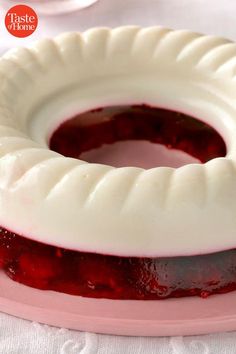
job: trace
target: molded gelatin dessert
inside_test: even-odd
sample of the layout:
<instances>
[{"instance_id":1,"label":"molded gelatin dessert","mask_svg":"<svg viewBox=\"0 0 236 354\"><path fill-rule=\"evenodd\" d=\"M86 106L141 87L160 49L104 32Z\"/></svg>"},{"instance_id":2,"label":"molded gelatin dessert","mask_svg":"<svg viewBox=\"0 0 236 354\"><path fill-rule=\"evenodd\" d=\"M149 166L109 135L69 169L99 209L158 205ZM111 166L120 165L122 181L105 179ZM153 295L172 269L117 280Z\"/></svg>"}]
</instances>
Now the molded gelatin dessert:
<instances>
[{"instance_id":1,"label":"molded gelatin dessert","mask_svg":"<svg viewBox=\"0 0 236 354\"><path fill-rule=\"evenodd\" d=\"M73 33L63 35L54 40L43 40L29 49L22 49L6 54L0 61L0 257L1 270L14 280L35 288L94 298L146 300L197 295L204 298L211 294L225 293L236 289L236 155L235 60L235 45L223 39L203 36L186 31L173 31L157 27L151 28L124 27L116 29L94 29L83 34ZM154 161L146 160L149 156L155 157Z\"/></svg>"},{"instance_id":2,"label":"molded gelatin dessert","mask_svg":"<svg viewBox=\"0 0 236 354\"><path fill-rule=\"evenodd\" d=\"M24 284L41 289L54 290L71 294L89 297L119 299L158 299L198 295L202 297L206 297L211 294L227 292L236 289L236 251L234 250L199 256L146 258L142 257L121 257L74 251L47 245L27 239L1 228L0 239L0 258L1 266L9 277ZM146 140L167 146L169 150L176 149L182 150L196 158L203 163L217 157L223 157L226 153L226 148L224 142L218 133L207 124L180 113L146 106L134 106L130 107L117 107L94 110L80 115L62 124L53 134L50 140L50 148L68 157L80 158L83 152L99 148L105 144L111 145L118 141L134 140L137 144L138 140Z\"/></svg>"}]
</instances>

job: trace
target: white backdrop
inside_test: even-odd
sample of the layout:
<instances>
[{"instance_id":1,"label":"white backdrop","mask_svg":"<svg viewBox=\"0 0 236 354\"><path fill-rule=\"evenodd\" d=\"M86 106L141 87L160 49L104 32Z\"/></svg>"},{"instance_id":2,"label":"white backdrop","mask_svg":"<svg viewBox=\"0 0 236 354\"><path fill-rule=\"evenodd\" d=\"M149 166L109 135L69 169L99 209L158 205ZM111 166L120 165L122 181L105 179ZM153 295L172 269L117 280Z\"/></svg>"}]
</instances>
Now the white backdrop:
<instances>
[{"instance_id":1,"label":"white backdrop","mask_svg":"<svg viewBox=\"0 0 236 354\"><path fill-rule=\"evenodd\" d=\"M118 26L128 24L133 24L146 26L151 25L163 25L174 28L184 28L206 33L224 36L236 40L236 0L100 0L97 4L85 10L70 15L54 17L40 17L38 30L30 37L24 40L11 37L4 27L4 18L5 10L0 10L0 53L11 47L24 45L31 41L40 37L54 35L63 31L78 30L83 30L93 26ZM0 313L0 354L124 354L231 354L236 353L236 332L194 337L154 338L138 338L120 337L83 333L50 327L18 319Z\"/></svg>"},{"instance_id":2,"label":"white backdrop","mask_svg":"<svg viewBox=\"0 0 236 354\"><path fill-rule=\"evenodd\" d=\"M7 47L21 45L40 37L44 36L55 35L63 31L78 30L83 30L93 26L110 26L112 27L129 24L146 26L151 25L162 25L174 28L183 29L190 29L195 31L224 36L236 40L236 0L99 0L96 4L91 7L79 12L65 16L45 17L40 17L39 26L37 31L32 36L25 40L14 38L8 34L3 23L5 11L1 9L0 14L0 46L4 49ZM25 2L19 0L19 4Z\"/></svg>"}]
</instances>

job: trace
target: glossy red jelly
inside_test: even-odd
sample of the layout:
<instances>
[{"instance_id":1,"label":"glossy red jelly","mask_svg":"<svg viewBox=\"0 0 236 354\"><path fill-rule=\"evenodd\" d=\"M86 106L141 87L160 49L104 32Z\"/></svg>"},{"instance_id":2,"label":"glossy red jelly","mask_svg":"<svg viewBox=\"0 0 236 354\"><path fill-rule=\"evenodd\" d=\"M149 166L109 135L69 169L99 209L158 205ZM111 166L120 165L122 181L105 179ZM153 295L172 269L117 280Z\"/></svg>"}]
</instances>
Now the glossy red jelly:
<instances>
[{"instance_id":1,"label":"glossy red jelly","mask_svg":"<svg viewBox=\"0 0 236 354\"><path fill-rule=\"evenodd\" d=\"M14 280L35 288L58 291L71 294L97 298L124 299L162 299L170 297L178 297L198 295L204 298L211 294L228 292L236 289L236 249L212 254L182 257L148 258L122 257L87 253L68 250L36 242L10 232L2 228L0 232L0 265L7 275ZM82 152L99 147L103 144L110 144L122 140L147 140L165 145L169 148L179 149L184 151L204 162L216 157L225 156L226 152L225 143L216 131L209 126L188 116L171 111L143 106L136 106L119 109L114 108L101 109L80 115L61 125L52 136L50 142L50 148L67 156L79 158ZM80 123L85 119L98 116L106 118L87 125Z\"/></svg>"},{"instance_id":2,"label":"glossy red jelly","mask_svg":"<svg viewBox=\"0 0 236 354\"><path fill-rule=\"evenodd\" d=\"M236 250L232 250L206 255L164 258L148 258L120 257L79 252L63 249L33 241L0 228L0 264L5 273L14 280L35 288L58 291L71 294L97 298L124 299L162 299L170 297L197 296L206 297L211 294L228 292L236 289Z\"/></svg>"},{"instance_id":3,"label":"glossy red jelly","mask_svg":"<svg viewBox=\"0 0 236 354\"><path fill-rule=\"evenodd\" d=\"M64 123L55 131L50 140L50 148L68 157L79 158L83 152L100 147L105 144L112 144L118 141L133 140L147 140L154 143L162 144L171 149L177 149L185 152L204 163L213 158L225 156L226 152L225 144L221 136L210 126L200 121L186 115L172 111L144 106L110 107L91 111L80 115ZM96 118L100 120L96 123L84 125L84 122L92 121L96 121Z\"/></svg>"}]
</instances>

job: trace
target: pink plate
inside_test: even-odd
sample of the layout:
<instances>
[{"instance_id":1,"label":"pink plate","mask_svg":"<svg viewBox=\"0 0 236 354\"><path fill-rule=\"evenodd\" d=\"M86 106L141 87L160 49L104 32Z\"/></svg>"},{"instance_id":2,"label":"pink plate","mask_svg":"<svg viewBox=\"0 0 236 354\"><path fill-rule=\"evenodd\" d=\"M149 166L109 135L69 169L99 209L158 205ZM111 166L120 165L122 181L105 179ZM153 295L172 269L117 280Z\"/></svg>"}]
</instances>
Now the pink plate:
<instances>
[{"instance_id":1,"label":"pink plate","mask_svg":"<svg viewBox=\"0 0 236 354\"><path fill-rule=\"evenodd\" d=\"M126 301L83 298L50 291L43 291L24 286L13 281L7 277L2 273L0 276L0 310L9 314L26 319L61 327L85 331L121 335L148 336L162 336L203 334L213 332L236 330L236 292L220 295L212 296L206 299L196 298L198 297L152 301Z\"/></svg>"}]
</instances>

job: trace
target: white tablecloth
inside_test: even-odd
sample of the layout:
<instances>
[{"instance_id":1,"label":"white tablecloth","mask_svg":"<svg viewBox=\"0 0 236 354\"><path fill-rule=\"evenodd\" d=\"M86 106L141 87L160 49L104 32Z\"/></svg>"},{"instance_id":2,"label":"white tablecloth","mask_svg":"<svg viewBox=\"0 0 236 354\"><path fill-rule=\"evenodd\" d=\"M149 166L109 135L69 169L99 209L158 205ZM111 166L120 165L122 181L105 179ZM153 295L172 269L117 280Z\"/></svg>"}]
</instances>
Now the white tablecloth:
<instances>
[{"instance_id":1,"label":"white tablecloth","mask_svg":"<svg viewBox=\"0 0 236 354\"><path fill-rule=\"evenodd\" d=\"M24 40L15 38L9 35L4 27L4 11L0 10L0 51L4 52L7 48L17 45L24 45L33 40L43 36L54 35L63 31L82 30L94 26L116 26L128 24L146 25L163 25L175 28L184 28L207 33L221 35L236 40L236 0L100 0L97 4L88 9L70 15L44 18L40 17L38 30L30 37ZM4 314L0 314L0 354L7 354L87 354L194 354L230 354L236 353L236 332L193 337L153 338L141 338L119 337L78 332L55 328L14 318Z\"/></svg>"}]
</instances>

